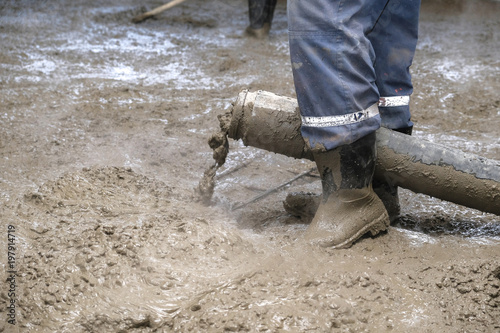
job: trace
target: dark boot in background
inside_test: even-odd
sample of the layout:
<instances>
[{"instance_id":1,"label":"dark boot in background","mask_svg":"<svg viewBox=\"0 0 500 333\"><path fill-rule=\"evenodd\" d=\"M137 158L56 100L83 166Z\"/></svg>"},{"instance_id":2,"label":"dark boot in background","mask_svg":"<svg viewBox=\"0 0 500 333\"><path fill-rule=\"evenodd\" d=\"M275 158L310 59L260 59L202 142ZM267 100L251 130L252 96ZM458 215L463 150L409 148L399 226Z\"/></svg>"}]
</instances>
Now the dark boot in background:
<instances>
[{"instance_id":1,"label":"dark boot in background","mask_svg":"<svg viewBox=\"0 0 500 333\"><path fill-rule=\"evenodd\" d=\"M249 8L249 18L250 24L245 31L247 35L260 39L266 38L269 34L271 27L274 11L276 6L277 0L248 0Z\"/></svg>"}]
</instances>

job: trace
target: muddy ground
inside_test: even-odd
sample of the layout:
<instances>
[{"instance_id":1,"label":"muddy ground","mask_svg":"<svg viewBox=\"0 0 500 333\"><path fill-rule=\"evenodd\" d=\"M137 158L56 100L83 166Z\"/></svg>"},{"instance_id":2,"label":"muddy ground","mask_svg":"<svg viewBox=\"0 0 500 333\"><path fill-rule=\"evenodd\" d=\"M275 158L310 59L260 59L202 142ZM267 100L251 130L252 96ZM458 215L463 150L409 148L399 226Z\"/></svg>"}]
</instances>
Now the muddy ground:
<instances>
[{"instance_id":1,"label":"muddy ground","mask_svg":"<svg viewBox=\"0 0 500 333\"><path fill-rule=\"evenodd\" d=\"M138 25L130 23L133 16L160 5L163 1L20 0L0 2L0 195L2 280L0 332L210 332L233 331L264 332L500 332L500 218L401 189L402 217L389 231L375 238L366 237L347 250L330 250L307 245L300 239L309 221L290 216L283 210L282 201L290 191L321 191L317 177L304 177L267 197L236 210L231 209L311 168L314 164L263 151L232 141L227 162L220 170L211 206L194 201L193 193L206 168L214 162L206 140L219 127L216 116L229 108L241 89L263 90L294 97L287 41L286 2L279 2L270 39L261 41L243 36L248 22L246 0L191 0ZM500 161L500 32L499 1L423 1L419 44L412 70L415 87L412 103L415 136ZM10 267L7 250L9 225L15 247ZM7 322L10 311L6 306L15 300L15 326ZM14 285L7 280L12 269L17 272ZM9 287L15 287L15 297L9 297Z\"/></svg>"}]
</instances>

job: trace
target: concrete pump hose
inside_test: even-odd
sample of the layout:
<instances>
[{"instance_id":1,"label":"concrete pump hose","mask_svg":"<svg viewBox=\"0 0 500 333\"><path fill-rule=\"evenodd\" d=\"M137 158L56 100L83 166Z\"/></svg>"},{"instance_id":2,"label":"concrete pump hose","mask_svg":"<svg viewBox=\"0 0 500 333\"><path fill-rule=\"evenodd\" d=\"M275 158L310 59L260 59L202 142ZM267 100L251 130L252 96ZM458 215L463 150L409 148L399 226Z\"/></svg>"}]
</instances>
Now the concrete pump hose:
<instances>
[{"instance_id":1,"label":"concrete pump hose","mask_svg":"<svg viewBox=\"0 0 500 333\"><path fill-rule=\"evenodd\" d=\"M377 149L378 153L375 177L393 184L407 189L485 212L500 215L500 162L463 152L386 129L381 127L377 132ZM313 160L312 153L304 142L300 132L301 121L297 101L292 98L286 97L263 91L251 92L245 90L240 93L229 114L221 119L221 127L226 129L230 138L237 140L241 139L245 145L263 149L295 158L304 158Z\"/></svg>"}]
</instances>

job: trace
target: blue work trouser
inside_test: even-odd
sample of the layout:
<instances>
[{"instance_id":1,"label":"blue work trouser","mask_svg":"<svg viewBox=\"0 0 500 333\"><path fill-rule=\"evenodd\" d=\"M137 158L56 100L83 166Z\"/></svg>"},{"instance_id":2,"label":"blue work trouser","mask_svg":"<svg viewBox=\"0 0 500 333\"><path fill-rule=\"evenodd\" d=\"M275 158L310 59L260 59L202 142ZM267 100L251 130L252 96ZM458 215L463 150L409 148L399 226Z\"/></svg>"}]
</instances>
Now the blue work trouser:
<instances>
[{"instance_id":1,"label":"blue work trouser","mask_svg":"<svg viewBox=\"0 0 500 333\"><path fill-rule=\"evenodd\" d=\"M297 97L302 117L302 136L313 150L329 150L338 146L351 143L378 129L381 125L393 129L409 127L413 125L410 119L409 98L413 90L409 70L415 50L417 41L420 0L289 0L288 7L289 41L293 75Z\"/></svg>"}]
</instances>

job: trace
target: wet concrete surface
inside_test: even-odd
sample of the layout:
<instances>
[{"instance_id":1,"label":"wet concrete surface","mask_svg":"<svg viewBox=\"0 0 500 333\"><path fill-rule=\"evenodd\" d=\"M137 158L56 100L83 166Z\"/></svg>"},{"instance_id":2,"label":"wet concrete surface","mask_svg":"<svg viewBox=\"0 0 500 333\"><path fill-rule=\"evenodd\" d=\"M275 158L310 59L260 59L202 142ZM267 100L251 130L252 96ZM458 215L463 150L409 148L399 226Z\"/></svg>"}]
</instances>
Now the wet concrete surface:
<instances>
[{"instance_id":1,"label":"wet concrete surface","mask_svg":"<svg viewBox=\"0 0 500 333\"><path fill-rule=\"evenodd\" d=\"M348 250L329 250L308 245L301 239L309 221L288 215L281 204L290 191L320 192L318 177L303 177L271 195L235 210L230 209L313 168L313 162L288 158L231 141L226 163L219 170L211 206L195 201L194 192L206 168L214 162L207 139L219 126L217 115L228 109L242 89L265 90L294 98L287 40L286 3L279 1L270 38L262 41L243 36L248 21L246 1L189 1L140 24L131 24L133 16L163 3L76 1L22 1L4 1L0 5L0 212L4 237L0 237L0 247L6 250L8 225L16 229L16 325L8 324L6 306L0 306L0 331L39 332L142 332L198 331L301 332L494 332L500 330L500 217L401 189L402 217L388 232L374 238L365 237ZM415 88L411 103L416 137L500 161L500 81L499 1L442 1L422 1L420 39L412 70ZM3 280L8 280L7 250L1 257ZM3 284L0 298L5 305L12 300Z\"/></svg>"}]
</instances>

